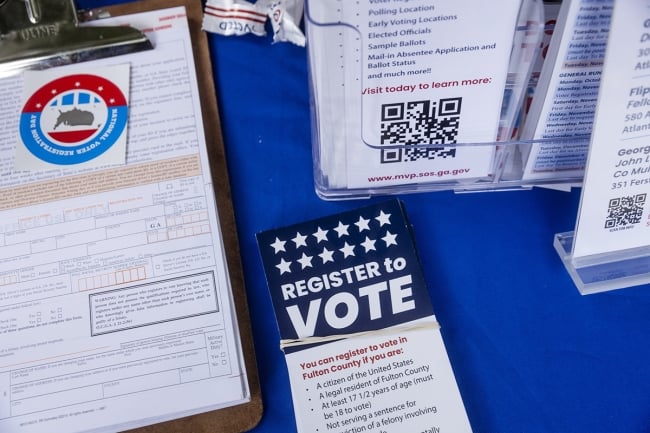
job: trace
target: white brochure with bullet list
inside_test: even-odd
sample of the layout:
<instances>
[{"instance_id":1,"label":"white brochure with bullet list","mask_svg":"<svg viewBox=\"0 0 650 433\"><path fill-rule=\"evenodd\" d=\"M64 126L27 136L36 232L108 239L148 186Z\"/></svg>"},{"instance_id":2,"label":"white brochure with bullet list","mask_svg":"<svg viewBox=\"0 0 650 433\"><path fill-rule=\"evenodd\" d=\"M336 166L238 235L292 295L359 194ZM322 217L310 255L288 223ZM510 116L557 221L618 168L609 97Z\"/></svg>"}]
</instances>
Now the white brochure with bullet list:
<instances>
[{"instance_id":1,"label":"white brochure with bullet list","mask_svg":"<svg viewBox=\"0 0 650 433\"><path fill-rule=\"evenodd\" d=\"M476 0L417 2L364 0L356 2L308 0L306 4L306 23L315 118L315 137L319 170L327 189L364 189L385 186L481 178L492 174L495 146L454 147L455 143L489 143L499 139L501 112L521 0L500 0L488 3Z\"/></svg>"},{"instance_id":2,"label":"white brochure with bullet list","mask_svg":"<svg viewBox=\"0 0 650 433\"><path fill-rule=\"evenodd\" d=\"M564 0L561 5L556 25L546 55L532 102L522 129L522 139L535 141L524 150L524 179L578 178L583 176L589 145L588 137L591 132L597 103L604 55L606 50L613 0Z\"/></svg>"}]
</instances>

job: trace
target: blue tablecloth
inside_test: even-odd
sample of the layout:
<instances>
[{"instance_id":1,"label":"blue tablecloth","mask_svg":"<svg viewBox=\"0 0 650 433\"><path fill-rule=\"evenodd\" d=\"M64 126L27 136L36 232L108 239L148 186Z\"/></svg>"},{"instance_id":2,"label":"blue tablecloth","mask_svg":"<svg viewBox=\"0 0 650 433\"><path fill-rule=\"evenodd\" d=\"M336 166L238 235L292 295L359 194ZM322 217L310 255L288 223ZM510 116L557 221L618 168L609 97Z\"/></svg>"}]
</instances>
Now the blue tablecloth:
<instances>
[{"instance_id":1,"label":"blue tablecloth","mask_svg":"<svg viewBox=\"0 0 650 433\"><path fill-rule=\"evenodd\" d=\"M429 290L469 419L476 433L649 433L650 427L650 285L581 297L552 246L553 234L574 229L580 194L537 189L527 191L460 194L437 192L401 196L411 221ZM270 38L209 36L209 40L237 223L264 404L264 416L253 433L288 433L296 431L289 382L273 310L254 236L256 232L363 206L370 200L327 202L316 197L313 184L308 81L305 49L289 44L272 44ZM87 0L80 7L99 6L97 1Z\"/></svg>"}]
</instances>

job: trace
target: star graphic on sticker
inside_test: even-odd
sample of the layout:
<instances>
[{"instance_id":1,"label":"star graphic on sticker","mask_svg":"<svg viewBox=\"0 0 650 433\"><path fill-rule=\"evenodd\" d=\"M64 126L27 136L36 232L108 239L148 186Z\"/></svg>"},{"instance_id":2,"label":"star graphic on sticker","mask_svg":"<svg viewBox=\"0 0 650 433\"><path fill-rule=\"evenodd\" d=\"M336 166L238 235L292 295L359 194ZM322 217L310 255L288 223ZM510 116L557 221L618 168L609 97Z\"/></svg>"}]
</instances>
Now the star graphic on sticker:
<instances>
[{"instance_id":1,"label":"star graphic on sticker","mask_svg":"<svg viewBox=\"0 0 650 433\"><path fill-rule=\"evenodd\" d=\"M366 253L371 250L376 250L375 246L376 240L373 240L369 239L366 235L366 237L365 241L360 244L365 248L365 251Z\"/></svg>"},{"instance_id":2,"label":"star graphic on sticker","mask_svg":"<svg viewBox=\"0 0 650 433\"><path fill-rule=\"evenodd\" d=\"M308 256L303 252L302 256L300 259L296 260L301 264L303 270L304 269L308 267L312 267L312 262L311 264L312 256Z\"/></svg>"},{"instance_id":3,"label":"star graphic on sticker","mask_svg":"<svg viewBox=\"0 0 650 433\"><path fill-rule=\"evenodd\" d=\"M355 256L354 251L354 245L349 245L346 240L345 244L344 242L344 247L340 248L340 251L343 252L345 258L349 256Z\"/></svg>"},{"instance_id":4,"label":"star graphic on sticker","mask_svg":"<svg viewBox=\"0 0 650 433\"><path fill-rule=\"evenodd\" d=\"M393 234L388 231L387 230L386 235L381 239L385 242L387 247L391 245L397 245L396 238L397 234Z\"/></svg>"},{"instance_id":5,"label":"star graphic on sticker","mask_svg":"<svg viewBox=\"0 0 650 433\"><path fill-rule=\"evenodd\" d=\"M287 273L291 273L291 269L290 268L291 262L286 262L283 257L281 260L279 264L275 266L280 270L280 275L284 274L285 272Z\"/></svg>"},{"instance_id":6,"label":"star graphic on sticker","mask_svg":"<svg viewBox=\"0 0 650 433\"><path fill-rule=\"evenodd\" d=\"M115 103L115 99L114 98L110 98L109 101L111 104Z\"/></svg>"},{"instance_id":7,"label":"star graphic on sticker","mask_svg":"<svg viewBox=\"0 0 650 433\"><path fill-rule=\"evenodd\" d=\"M40 109L42 106L42 104L41 103L37 103L36 106L36 107Z\"/></svg>"},{"instance_id":8,"label":"star graphic on sticker","mask_svg":"<svg viewBox=\"0 0 650 433\"><path fill-rule=\"evenodd\" d=\"M100 86L96 89L100 92L103 91L103 86Z\"/></svg>"},{"instance_id":9,"label":"star graphic on sticker","mask_svg":"<svg viewBox=\"0 0 650 433\"><path fill-rule=\"evenodd\" d=\"M313 236L317 239L317 243L319 243L322 241L327 241L327 234L329 230L324 230L320 227L318 227L317 231L313 233Z\"/></svg>"},{"instance_id":10,"label":"star graphic on sticker","mask_svg":"<svg viewBox=\"0 0 650 433\"><path fill-rule=\"evenodd\" d=\"M375 218L375 219L379 221L381 227L382 226L385 224L390 224L390 218L391 214L387 214L382 211L384 210L381 210L379 216Z\"/></svg>"},{"instance_id":11,"label":"star graphic on sticker","mask_svg":"<svg viewBox=\"0 0 650 433\"><path fill-rule=\"evenodd\" d=\"M359 232L361 232L365 230L370 230L369 224L370 220L368 219L366 219L361 216L360 216L358 221L354 224L357 225Z\"/></svg>"},{"instance_id":12,"label":"star graphic on sticker","mask_svg":"<svg viewBox=\"0 0 650 433\"><path fill-rule=\"evenodd\" d=\"M270 246L274 248L274 250L275 254L276 254L281 251L286 251L284 247L286 241L282 241L278 238L276 236L275 240Z\"/></svg>"},{"instance_id":13,"label":"star graphic on sticker","mask_svg":"<svg viewBox=\"0 0 650 433\"><path fill-rule=\"evenodd\" d=\"M80 87L80 81L79 83L78 81L74 83L75 87Z\"/></svg>"},{"instance_id":14,"label":"star graphic on sticker","mask_svg":"<svg viewBox=\"0 0 650 433\"><path fill-rule=\"evenodd\" d=\"M322 253L318 254L321 258L323 263L324 264L328 262L334 262L333 255L334 252L329 250L325 247L324 246Z\"/></svg>"},{"instance_id":15,"label":"star graphic on sticker","mask_svg":"<svg viewBox=\"0 0 650 433\"><path fill-rule=\"evenodd\" d=\"M339 238L345 235L349 235L348 230L349 225L344 225L340 220L339 223L337 227L333 229L338 233L338 236Z\"/></svg>"},{"instance_id":16,"label":"star graphic on sticker","mask_svg":"<svg viewBox=\"0 0 650 433\"><path fill-rule=\"evenodd\" d=\"M51 92L51 94L56 94L57 92L57 90L56 89L52 89Z\"/></svg>"},{"instance_id":17,"label":"star graphic on sticker","mask_svg":"<svg viewBox=\"0 0 650 433\"><path fill-rule=\"evenodd\" d=\"M306 241L307 236L303 235L299 232L297 232L296 235L292 240L295 244L297 249L298 248L301 246L307 246Z\"/></svg>"}]
</instances>

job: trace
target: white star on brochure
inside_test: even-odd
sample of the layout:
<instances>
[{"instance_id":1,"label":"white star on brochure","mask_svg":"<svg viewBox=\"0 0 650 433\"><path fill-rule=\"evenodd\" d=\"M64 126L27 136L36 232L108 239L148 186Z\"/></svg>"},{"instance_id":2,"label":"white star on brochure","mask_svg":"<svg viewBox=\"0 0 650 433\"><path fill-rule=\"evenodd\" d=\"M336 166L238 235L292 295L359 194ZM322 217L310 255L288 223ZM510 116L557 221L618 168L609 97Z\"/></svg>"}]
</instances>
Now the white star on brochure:
<instances>
[{"instance_id":1,"label":"white star on brochure","mask_svg":"<svg viewBox=\"0 0 650 433\"><path fill-rule=\"evenodd\" d=\"M344 225L340 220L339 223L337 227L333 229L338 233L338 237L340 238L345 235L349 235L348 230L349 225Z\"/></svg>"},{"instance_id":2,"label":"white star on brochure","mask_svg":"<svg viewBox=\"0 0 650 433\"><path fill-rule=\"evenodd\" d=\"M307 246L306 241L307 236L303 235L299 232L297 232L296 235L292 240L295 244L297 249L298 248L301 246Z\"/></svg>"},{"instance_id":3,"label":"white star on brochure","mask_svg":"<svg viewBox=\"0 0 650 433\"><path fill-rule=\"evenodd\" d=\"M322 253L318 254L321 258L323 263L324 264L328 262L334 262L333 255L334 252L329 250L325 247L324 246Z\"/></svg>"},{"instance_id":4,"label":"white star on brochure","mask_svg":"<svg viewBox=\"0 0 650 433\"><path fill-rule=\"evenodd\" d=\"M393 234L388 231L387 230L386 235L381 239L386 243L386 247L390 246L391 245L397 245L396 239L397 235L395 234Z\"/></svg>"},{"instance_id":5,"label":"white star on brochure","mask_svg":"<svg viewBox=\"0 0 650 433\"><path fill-rule=\"evenodd\" d=\"M287 252L286 251L284 247L286 241L282 241L278 238L276 236L275 241L269 246L273 247L275 254L276 254L281 251Z\"/></svg>"},{"instance_id":6,"label":"white star on brochure","mask_svg":"<svg viewBox=\"0 0 650 433\"><path fill-rule=\"evenodd\" d=\"M275 266L280 270L280 275L284 274L285 272L287 273L291 273L291 269L290 268L291 262L286 262L283 257L281 260L279 264Z\"/></svg>"},{"instance_id":7,"label":"white star on brochure","mask_svg":"<svg viewBox=\"0 0 650 433\"><path fill-rule=\"evenodd\" d=\"M368 219L363 218L363 216L360 216L358 222L354 223L358 228L359 232L361 232L365 230L370 230L369 224L370 220Z\"/></svg>"},{"instance_id":8,"label":"white star on brochure","mask_svg":"<svg viewBox=\"0 0 650 433\"><path fill-rule=\"evenodd\" d=\"M380 225L380 227L386 224L390 225L390 218L391 214L387 214L383 212L383 209L378 216L374 218L379 221Z\"/></svg>"},{"instance_id":9,"label":"white star on brochure","mask_svg":"<svg viewBox=\"0 0 650 433\"><path fill-rule=\"evenodd\" d=\"M355 256L354 251L354 245L349 245L346 240L345 244L344 242L344 247L340 248L340 251L343 252L345 258L349 256Z\"/></svg>"},{"instance_id":10,"label":"white star on brochure","mask_svg":"<svg viewBox=\"0 0 650 433\"><path fill-rule=\"evenodd\" d=\"M313 235L316 239L318 244L322 241L327 241L327 234L330 230L324 230L320 227L318 227L317 231L313 233Z\"/></svg>"},{"instance_id":11,"label":"white star on brochure","mask_svg":"<svg viewBox=\"0 0 650 433\"><path fill-rule=\"evenodd\" d=\"M308 256L303 252L302 256L300 259L296 260L301 264L303 270L304 269L308 267L313 267L311 262L312 258L312 256Z\"/></svg>"},{"instance_id":12,"label":"white star on brochure","mask_svg":"<svg viewBox=\"0 0 650 433\"><path fill-rule=\"evenodd\" d=\"M365 241L360 244L365 248L365 251L366 253L370 251L371 250L376 250L375 246L376 240L371 240L367 235Z\"/></svg>"}]
</instances>

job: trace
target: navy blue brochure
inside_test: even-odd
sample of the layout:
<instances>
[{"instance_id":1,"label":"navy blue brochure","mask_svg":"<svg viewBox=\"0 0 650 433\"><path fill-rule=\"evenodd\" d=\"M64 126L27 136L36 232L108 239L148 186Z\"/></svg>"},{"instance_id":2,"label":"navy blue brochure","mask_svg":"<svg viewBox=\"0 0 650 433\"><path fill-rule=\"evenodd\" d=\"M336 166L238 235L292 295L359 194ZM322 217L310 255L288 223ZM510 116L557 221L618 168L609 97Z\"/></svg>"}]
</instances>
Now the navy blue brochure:
<instances>
[{"instance_id":1,"label":"navy blue brochure","mask_svg":"<svg viewBox=\"0 0 650 433\"><path fill-rule=\"evenodd\" d=\"M433 311L405 211L401 201L394 199L389 201L346 212L259 233L257 239L282 340L343 335L381 329L433 315Z\"/></svg>"}]
</instances>

